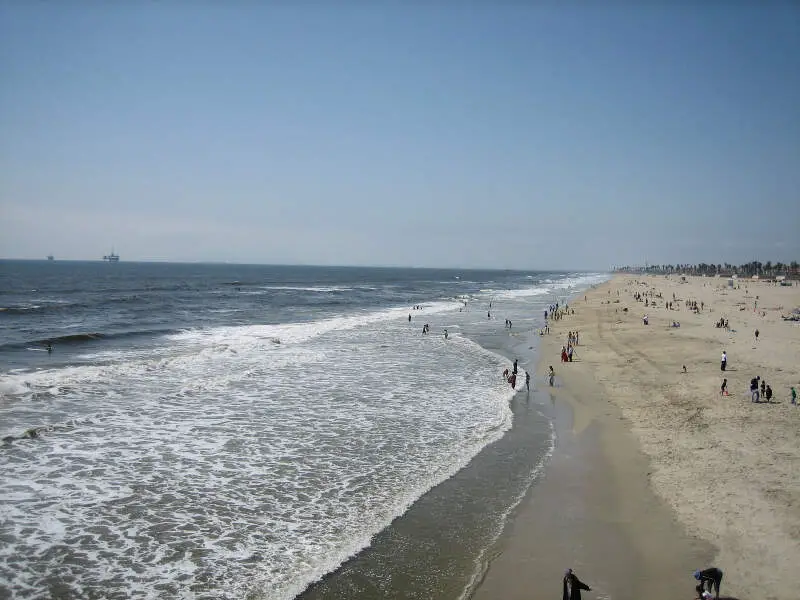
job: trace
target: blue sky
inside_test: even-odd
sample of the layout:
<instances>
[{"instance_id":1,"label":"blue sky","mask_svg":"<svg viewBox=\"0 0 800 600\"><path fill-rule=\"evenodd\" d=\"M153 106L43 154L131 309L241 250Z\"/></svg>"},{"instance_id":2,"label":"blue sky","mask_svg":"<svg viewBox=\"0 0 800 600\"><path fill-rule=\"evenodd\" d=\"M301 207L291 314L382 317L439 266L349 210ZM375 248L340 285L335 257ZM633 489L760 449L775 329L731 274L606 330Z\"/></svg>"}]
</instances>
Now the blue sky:
<instances>
[{"instance_id":1,"label":"blue sky","mask_svg":"<svg viewBox=\"0 0 800 600\"><path fill-rule=\"evenodd\" d=\"M125 260L222 261L258 263L601 269L620 264L800 259L800 4L788 2L634 3L522 2L344 3L284 2L34 3L6 1L0 9L0 257L96 259L114 247Z\"/></svg>"}]
</instances>

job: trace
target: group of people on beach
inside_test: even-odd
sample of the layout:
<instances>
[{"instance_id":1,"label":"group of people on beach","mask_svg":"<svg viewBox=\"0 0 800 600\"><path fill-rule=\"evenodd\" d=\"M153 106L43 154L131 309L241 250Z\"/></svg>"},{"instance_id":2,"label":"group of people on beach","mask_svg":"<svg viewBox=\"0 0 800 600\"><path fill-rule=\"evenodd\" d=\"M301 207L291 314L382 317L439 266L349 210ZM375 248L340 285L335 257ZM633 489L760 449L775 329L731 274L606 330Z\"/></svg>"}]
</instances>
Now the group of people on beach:
<instances>
[{"instance_id":1,"label":"group of people on beach","mask_svg":"<svg viewBox=\"0 0 800 600\"><path fill-rule=\"evenodd\" d=\"M698 594L697 598L701 600L719 600L720 587L723 576L723 571L716 567L710 567L702 570L698 569L694 571L693 576L697 583L695 590ZM562 600L582 600L582 591L591 591L591 587L580 580L571 568L565 572L562 582Z\"/></svg>"},{"instance_id":2,"label":"group of people on beach","mask_svg":"<svg viewBox=\"0 0 800 600\"><path fill-rule=\"evenodd\" d=\"M514 359L511 371L507 368L503 371L502 375L504 379L511 385L512 389L516 389L516 382L518 371L518 359ZM530 390L530 375L526 370L525 377L525 384L528 391Z\"/></svg>"},{"instance_id":3,"label":"group of people on beach","mask_svg":"<svg viewBox=\"0 0 800 600\"><path fill-rule=\"evenodd\" d=\"M750 380L750 386L751 402L756 403L760 403L762 399L771 404L774 393L770 385L758 375ZM729 396L727 378L723 378L720 388L720 396ZM721 357L721 371L725 372L727 367L728 359L726 351L723 350ZM796 406L797 398L797 393L795 387L790 387L791 404Z\"/></svg>"},{"instance_id":4,"label":"group of people on beach","mask_svg":"<svg viewBox=\"0 0 800 600\"><path fill-rule=\"evenodd\" d=\"M752 378L750 382L751 402L757 403L761 402L761 398L764 398L768 403L771 402L773 395L772 387L767 384L765 380L762 380L760 376L757 376ZM759 381L760 383L760 393L759 390Z\"/></svg>"},{"instance_id":5,"label":"group of people on beach","mask_svg":"<svg viewBox=\"0 0 800 600\"><path fill-rule=\"evenodd\" d=\"M557 301L554 305L550 305L549 309L544 311L544 316L546 321L549 319L556 321L561 320L565 315L574 314L574 309L570 312L569 305L564 305L562 309Z\"/></svg>"},{"instance_id":6,"label":"group of people on beach","mask_svg":"<svg viewBox=\"0 0 800 600\"><path fill-rule=\"evenodd\" d=\"M573 356L575 353L574 346L578 345L579 341L579 335L578 331L570 331L568 332L567 343L565 346L562 346L561 353L561 362L573 362Z\"/></svg>"},{"instance_id":7,"label":"group of people on beach","mask_svg":"<svg viewBox=\"0 0 800 600\"><path fill-rule=\"evenodd\" d=\"M699 304L699 309L698 306L698 302L695 300L685 300L685 306L691 311L698 313L704 309L704 303L702 300Z\"/></svg>"}]
</instances>

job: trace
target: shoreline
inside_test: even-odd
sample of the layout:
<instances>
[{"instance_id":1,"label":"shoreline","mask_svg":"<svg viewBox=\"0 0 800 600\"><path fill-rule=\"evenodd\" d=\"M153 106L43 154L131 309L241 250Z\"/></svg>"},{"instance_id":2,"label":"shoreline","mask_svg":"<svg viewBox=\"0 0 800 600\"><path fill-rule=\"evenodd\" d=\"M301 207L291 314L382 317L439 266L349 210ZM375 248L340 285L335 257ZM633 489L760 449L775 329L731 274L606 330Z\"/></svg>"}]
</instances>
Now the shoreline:
<instances>
[{"instance_id":1,"label":"shoreline","mask_svg":"<svg viewBox=\"0 0 800 600\"><path fill-rule=\"evenodd\" d=\"M720 279L692 278L685 285L668 278L619 275L572 300L575 313L551 324L551 335L543 337L535 381L543 381L548 364L556 367L557 387L552 390L553 402L560 408L556 451L538 485L533 486L501 538L499 552L474 596L474 600L548 598L560 592L560 578L569 566L594 589L585 597L610 599L641 598L672 600L678 593L693 597L693 569L717 565L726 573L720 598L790 600L800 580L795 565L800 558L800 500L798 432L799 408L790 406L785 398L788 385L798 380L799 333L796 325L780 321L780 313L800 303L796 290L755 283L735 291L722 289ZM742 387L758 372L780 390L780 404L756 405L743 398ZM559 363L559 352L569 330L581 331L574 363ZM727 371L731 397L719 397L719 354L726 347L733 367ZM663 294L656 308L646 307L632 295L647 290ZM713 327L722 314L738 327L738 335ZM704 310L696 314L685 306L686 299L703 300ZM744 302L753 302L758 295L765 312L741 309ZM752 326L761 328L762 338L753 343ZM676 294L673 311L663 305ZM648 328L641 325L644 312L651 318ZM673 320L681 321L681 328L668 327Z\"/></svg>"},{"instance_id":2,"label":"shoreline","mask_svg":"<svg viewBox=\"0 0 800 600\"><path fill-rule=\"evenodd\" d=\"M551 598L561 591L561 578L566 568L572 568L594 590L585 594L588 598L631 599L643 597L668 600L674 599L675 579L692 573L695 564L710 554L710 549L677 532L672 515L648 487L648 465L616 408L605 398L599 398L591 370L576 368L581 364L582 346L577 346L574 363L558 363L561 344L574 321L571 315L559 320L550 322L550 334L542 337L536 373L537 391L548 396L554 408L557 441L554 453L537 485L532 487L499 542L497 555L488 568L482 583L472 596L472 600L531 600ZM545 376L550 364L556 369L556 385L550 389ZM579 295L601 294L609 283L604 283ZM665 564L662 550L666 546L674 558Z\"/></svg>"},{"instance_id":3,"label":"shoreline","mask_svg":"<svg viewBox=\"0 0 800 600\"><path fill-rule=\"evenodd\" d=\"M297 596L297 600L324 600L336 598L448 598L458 600L470 598L483 573L483 566L519 505L536 484L552 452L553 434L548 407L533 402L534 386L526 393L523 372L530 370L533 384L533 370L539 351L539 343L530 330L507 331L497 322L497 329L490 332L462 332L465 336L485 350L503 357L510 367L515 357L519 359L521 377L509 405L514 413L512 427L498 439L484 447L463 467L450 477L429 490L390 524L372 538L371 543Z\"/></svg>"}]
</instances>

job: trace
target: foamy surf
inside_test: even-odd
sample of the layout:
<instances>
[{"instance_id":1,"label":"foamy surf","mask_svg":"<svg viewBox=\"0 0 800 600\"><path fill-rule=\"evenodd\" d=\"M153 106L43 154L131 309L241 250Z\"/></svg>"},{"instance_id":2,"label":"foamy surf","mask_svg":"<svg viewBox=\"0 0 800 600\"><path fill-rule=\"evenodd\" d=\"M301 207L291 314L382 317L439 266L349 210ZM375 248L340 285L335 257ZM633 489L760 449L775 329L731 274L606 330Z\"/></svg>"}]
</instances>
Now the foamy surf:
<instances>
[{"instance_id":1,"label":"foamy surf","mask_svg":"<svg viewBox=\"0 0 800 600\"><path fill-rule=\"evenodd\" d=\"M377 534L429 490L462 469L481 449L501 438L511 425L510 388L498 375L509 362L460 334L498 325L484 317L489 296L475 288L431 296L418 311L406 305L353 308L293 322L188 327L183 332L155 335L143 346L136 340L74 355L81 363L22 369L0 373L1 435L16 438L0 450L4 478L0 483L0 533L7 542L0 550L0 584L22 599L52 590L77 596L134 597L292 598L370 543ZM499 312L542 298L541 286L532 285L496 299ZM243 312L238 295L222 307L215 289L213 309ZM288 286L324 294L336 286ZM385 294L387 285L338 285L360 291L369 286ZM424 322L431 322L432 334L420 335ZM33 427L41 433L34 438L21 435ZM441 335L444 327L451 328L448 341Z\"/></svg>"}]
</instances>

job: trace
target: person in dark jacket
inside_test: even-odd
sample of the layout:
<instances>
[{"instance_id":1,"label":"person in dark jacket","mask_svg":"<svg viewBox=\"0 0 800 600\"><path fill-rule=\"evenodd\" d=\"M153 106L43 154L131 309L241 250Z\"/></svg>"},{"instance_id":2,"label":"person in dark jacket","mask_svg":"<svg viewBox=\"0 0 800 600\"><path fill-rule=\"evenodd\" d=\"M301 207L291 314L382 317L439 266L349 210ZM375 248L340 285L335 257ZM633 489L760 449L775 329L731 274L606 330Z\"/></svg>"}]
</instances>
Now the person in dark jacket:
<instances>
[{"instance_id":1,"label":"person in dark jacket","mask_svg":"<svg viewBox=\"0 0 800 600\"><path fill-rule=\"evenodd\" d=\"M579 580L570 567L565 574L563 580L563 600L582 600L581 590L591 591L591 588L587 585Z\"/></svg>"},{"instance_id":2,"label":"person in dark jacket","mask_svg":"<svg viewBox=\"0 0 800 600\"><path fill-rule=\"evenodd\" d=\"M706 590L709 592L714 591L716 600L719 600L719 594L720 586L723 575L722 570L713 567L703 570L696 570L693 575L698 582L696 589L699 598L702 598L703 591Z\"/></svg>"}]
</instances>

